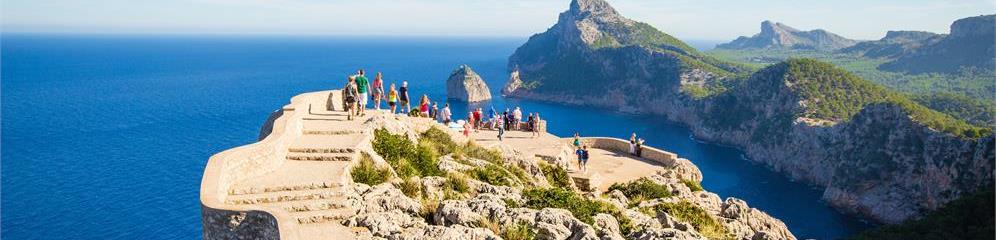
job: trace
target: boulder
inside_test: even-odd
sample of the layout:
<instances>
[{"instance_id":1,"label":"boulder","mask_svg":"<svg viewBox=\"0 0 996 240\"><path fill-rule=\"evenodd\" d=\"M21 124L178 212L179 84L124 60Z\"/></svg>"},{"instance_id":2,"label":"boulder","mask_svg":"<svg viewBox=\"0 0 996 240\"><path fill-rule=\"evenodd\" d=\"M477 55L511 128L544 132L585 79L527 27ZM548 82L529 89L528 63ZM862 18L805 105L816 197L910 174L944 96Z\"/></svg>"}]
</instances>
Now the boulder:
<instances>
[{"instance_id":1,"label":"boulder","mask_svg":"<svg viewBox=\"0 0 996 240\"><path fill-rule=\"evenodd\" d=\"M462 65L452 73L446 82L448 98L468 102L478 102L492 99L491 98L491 94L488 87L482 78L467 65Z\"/></svg>"}]
</instances>

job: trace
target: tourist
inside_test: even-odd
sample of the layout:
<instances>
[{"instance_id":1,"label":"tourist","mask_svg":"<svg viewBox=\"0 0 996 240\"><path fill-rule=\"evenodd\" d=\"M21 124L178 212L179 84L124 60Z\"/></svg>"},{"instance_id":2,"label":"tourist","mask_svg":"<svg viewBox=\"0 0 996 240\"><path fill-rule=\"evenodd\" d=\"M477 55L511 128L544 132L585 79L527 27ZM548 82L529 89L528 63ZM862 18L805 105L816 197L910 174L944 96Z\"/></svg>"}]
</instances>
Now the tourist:
<instances>
[{"instance_id":1,"label":"tourist","mask_svg":"<svg viewBox=\"0 0 996 240\"><path fill-rule=\"evenodd\" d=\"M473 117L473 115L472 113L468 113L468 121L464 123L464 131L463 133L465 137L469 137L469 134L472 127L471 125L471 121Z\"/></svg>"},{"instance_id":2,"label":"tourist","mask_svg":"<svg viewBox=\"0 0 996 240\"><path fill-rule=\"evenodd\" d=\"M509 112L507 108L506 109L501 115L503 127L506 130L510 130L510 123Z\"/></svg>"},{"instance_id":3,"label":"tourist","mask_svg":"<svg viewBox=\"0 0 996 240\"><path fill-rule=\"evenodd\" d=\"M534 116L531 113L532 119L532 126L530 127L533 132L533 136L535 137L539 137L540 135L540 130L539 132L540 124L540 119L538 111Z\"/></svg>"},{"instance_id":4,"label":"tourist","mask_svg":"<svg viewBox=\"0 0 996 240\"><path fill-rule=\"evenodd\" d=\"M633 133L632 134L630 140L630 146L629 153L632 155L636 155L636 145L637 137L635 132Z\"/></svg>"},{"instance_id":5,"label":"tourist","mask_svg":"<svg viewBox=\"0 0 996 240\"><path fill-rule=\"evenodd\" d=\"M497 136L499 141L503 141L503 136L505 132L505 130L502 126L501 119L500 117L494 117L492 120L493 122L492 126L497 125L498 136ZM493 123L495 122L497 122L498 123Z\"/></svg>"},{"instance_id":6,"label":"tourist","mask_svg":"<svg viewBox=\"0 0 996 240\"><path fill-rule=\"evenodd\" d=\"M452 114L448 103L446 103L441 111L441 116L443 119L443 123L448 126L451 121L452 121L451 118Z\"/></svg>"},{"instance_id":7,"label":"tourist","mask_svg":"<svg viewBox=\"0 0 996 240\"><path fill-rule=\"evenodd\" d=\"M532 132L532 129L534 125L533 113L529 113L528 117L527 115L527 122L526 120L527 127L526 125L526 130ZM530 135L533 137L535 136Z\"/></svg>"},{"instance_id":8,"label":"tourist","mask_svg":"<svg viewBox=\"0 0 996 240\"><path fill-rule=\"evenodd\" d=\"M513 116L514 118L513 127L517 130L521 130L521 128L520 124L522 121L522 112L520 108L518 107L517 106L513 112Z\"/></svg>"},{"instance_id":9,"label":"tourist","mask_svg":"<svg viewBox=\"0 0 996 240\"><path fill-rule=\"evenodd\" d=\"M402 85L399 90L400 106L398 107L403 107L404 113L406 114L410 114L411 109L410 108L408 88L408 83L407 81L403 81Z\"/></svg>"},{"instance_id":10,"label":"tourist","mask_svg":"<svg viewBox=\"0 0 996 240\"><path fill-rule=\"evenodd\" d=\"M380 111L381 102L384 97L384 93L382 73L378 71L372 84L372 97L375 109Z\"/></svg>"},{"instance_id":11,"label":"tourist","mask_svg":"<svg viewBox=\"0 0 996 240\"><path fill-rule=\"evenodd\" d=\"M490 129L496 129L496 125L498 121L498 114L495 110L493 106L491 106L489 111L490 123Z\"/></svg>"},{"instance_id":12,"label":"tourist","mask_svg":"<svg viewBox=\"0 0 996 240\"><path fill-rule=\"evenodd\" d=\"M433 119L434 121L437 120L438 110L439 110L438 107L437 102L435 102L433 103L429 113L429 117Z\"/></svg>"},{"instance_id":13,"label":"tourist","mask_svg":"<svg viewBox=\"0 0 996 240\"><path fill-rule=\"evenodd\" d=\"M354 109L359 95L357 91L357 87L355 81L355 77L349 76L346 84L343 89L342 93L343 97L343 108L347 113L347 119L352 120L353 116Z\"/></svg>"},{"instance_id":14,"label":"tourist","mask_svg":"<svg viewBox=\"0 0 996 240\"><path fill-rule=\"evenodd\" d=\"M578 132L575 132L574 137L573 144L575 148L576 149L580 149L581 144L580 137Z\"/></svg>"},{"instance_id":15,"label":"tourist","mask_svg":"<svg viewBox=\"0 0 996 240\"><path fill-rule=\"evenodd\" d=\"M581 164L582 172L587 172L587 167L586 165L589 159L589 153L587 145L582 147L581 160Z\"/></svg>"},{"instance_id":16,"label":"tourist","mask_svg":"<svg viewBox=\"0 0 996 240\"><path fill-rule=\"evenodd\" d=\"M360 94L357 97L357 114L360 116L366 115L365 114L364 110L366 106L367 100L369 96L368 90L370 89L370 85L369 80L365 77L365 73L363 69L360 69L357 76L355 80L357 92Z\"/></svg>"},{"instance_id":17,"label":"tourist","mask_svg":"<svg viewBox=\"0 0 996 240\"><path fill-rule=\"evenodd\" d=\"M638 157L642 157L642 147L644 144L644 139L640 138L636 141L635 150L635 155Z\"/></svg>"},{"instance_id":18,"label":"tourist","mask_svg":"<svg viewBox=\"0 0 996 240\"><path fill-rule=\"evenodd\" d=\"M423 95L420 100L419 109L419 116L424 117L428 117L429 105L430 100L429 99L427 95L423 94Z\"/></svg>"},{"instance_id":19,"label":"tourist","mask_svg":"<svg viewBox=\"0 0 996 240\"><path fill-rule=\"evenodd\" d=\"M396 112L396 103L398 99L398 93L395 87L395 83L391 83L388 95L388 104L390 108L391 114L395 114Z\"/></svg>"},{"instance_id":20,"label":"tourist","mask_svg":"<svg viewBox=\"0 0 996 240\"><path fill-rule=\"evenodd\" d=\"M484 124L484 110L481 110L481 108L477 108L477 111L474 111L474 132L478 132L478 130L482 128Z\"/></svg>"}]
</instances>

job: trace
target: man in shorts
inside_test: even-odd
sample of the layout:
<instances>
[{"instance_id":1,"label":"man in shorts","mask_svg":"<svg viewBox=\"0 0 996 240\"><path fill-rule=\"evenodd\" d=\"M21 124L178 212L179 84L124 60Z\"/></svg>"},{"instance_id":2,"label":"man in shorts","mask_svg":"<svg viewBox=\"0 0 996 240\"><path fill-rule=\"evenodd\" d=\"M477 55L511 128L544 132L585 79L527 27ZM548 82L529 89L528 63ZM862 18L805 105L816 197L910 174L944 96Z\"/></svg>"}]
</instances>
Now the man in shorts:
<instances>
[{"instance_id":1,"label":"man in shorts","mask_svg":"<svg viewBox=\"0 0 996 240\"><path fill-rule=\"evenodd\" d=\"M359 93L357 101L358 115L362 116L366 113L364 111L369 95L369 88L370 90L369 80L365 77L365 73L363 69L360 69L356 78L357 92Z\"/></svg>"}]
</instances>

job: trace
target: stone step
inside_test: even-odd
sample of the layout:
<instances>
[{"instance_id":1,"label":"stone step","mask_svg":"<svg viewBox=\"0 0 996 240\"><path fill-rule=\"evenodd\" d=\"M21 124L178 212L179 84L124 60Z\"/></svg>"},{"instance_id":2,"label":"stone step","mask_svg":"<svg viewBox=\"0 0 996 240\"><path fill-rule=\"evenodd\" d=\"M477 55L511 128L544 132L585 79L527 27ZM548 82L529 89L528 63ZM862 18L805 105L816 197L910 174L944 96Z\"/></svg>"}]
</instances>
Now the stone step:
<instances>
[{"instance_id":1,"label":"stone step","mask_svg":"<svg viewBox=\"0 0 996 240\"><path fill-rule=\"evenodd\" d=\"M348 218L356 215L358 211L354 209L346 208L341 209L323 210L318 211L298 212L290 213L301 224L317 224L321 223L334 222L338 223Z\"/></svg>"},{"instance_id":2,"label":"stone step","mask_svg":"<svg viewBox=\"0 0 996 240\"><path fill-rule=\"evenodd\" d=\"M345 186L347 184L340 182L334 182L331 181L327 182L317 182L300 184L281 186L252 187L233 189L229 191L229 195L244 195L268 193L314 190L334 190Z\"/></svg>"},{"instance_id":3,"label":"stone step","mask_svg":"<svg viewBox=\"0 0 996 240\"><path fill-rule=\"evenodd\" d=\"M231 195L226 198L225 203L235 205L241 205L264 204L286 202L314 200L332 200L336 198L346 196L341 189L317 189L315 190L292 191L284 192L273 192L257 194L243 195Z\"/></svg>"},{"instance_id":4,"label":"stone step","mask_svg":"<svg viewBox=\"0 0 996 240\"><path fill-rule=\"evenodd\" d=\"M366 131L358 130L303 130L302 134L307 135L345 135L364 134L365 132Z\"/></svg>"},{"instance_id":5,"label":"stone step","mask_svg":"<svg viewBox=\"0 0 996 240\"><path fill-rule=\"evenodd\" d=\"M287 160L302 161L352 161L356 157L356 153L289 153L286 157Z\"/></svg>"},{"instance_id":6,"label":"stone step","mask_svg":"<svg viewBox=\"0 0 996 240\"><path fill-rule=\"evenodd\" d=\"M273 204L274 205L289 212L304 212L317 211L339 209L346 208L348 199L344 197L334 197L330 199L317 200L292 202L284 202Z\"/></svg>"},{"instance_id":7,"label":"stone step","mask_svg":"<svg viewBox=\"0 0 996 240\"><path fill-rule=\"evenodd\" d=\"M334 148L320 148L298 147L291 147L287 150L292 153L354 153L358 151L354 148L350 147Z\"/></svg>"}]
</instances>

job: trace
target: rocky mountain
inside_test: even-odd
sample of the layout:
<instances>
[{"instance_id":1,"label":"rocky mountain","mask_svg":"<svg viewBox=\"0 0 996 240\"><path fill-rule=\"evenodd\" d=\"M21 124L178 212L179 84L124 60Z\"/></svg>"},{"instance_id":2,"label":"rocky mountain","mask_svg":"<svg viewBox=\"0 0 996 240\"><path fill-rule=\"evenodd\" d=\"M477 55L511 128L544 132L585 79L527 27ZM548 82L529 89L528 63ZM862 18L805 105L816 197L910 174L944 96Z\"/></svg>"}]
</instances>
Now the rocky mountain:
<instances>
[{"instance_id":1,"label":"rocky mountain","mask_svg":"<svg viewBox=\"0 0 996 240\"><path fill-rule=\"evenodd\" d=\"M858 43L858 41L849 39L843 37L821 29L806 31L798 30L781 23L774 23L770 21L764 21L761 25L761 32L751 37L742 36L728 43L717 45L717 48L730 49L766 49L770 48L781 49L805 49L832 50L849 47Z\"/></svg>"},{"instance_id":2,"label":"rocky mountain","mask_svg":"<svg viewBox=\"0 0 996 240\"><path fill-rule=\"evenodd\" d=\"M924 107L906 98L827 63L802 59L792 59L749 74L735 65L706 57L651 27L622 17L602 0L575 0L568 11L561 14L558 23L545 32L533 36L510 57L509 67L519 66L517 87L509 87L506 95L567 104L607 108L625 112L660 115L689 126L697 137L742 148L750 160L764 163L792 177L825 187L824 198L840 209L870 217L882 222L893 223L920 216L992 180L994 150L991 130L976 127Z\"/></svg>"},{"instance_id":3,"label":"rocky mountain","mask_svg":"<svg viewBox=\"0 0 996 240\"><path fill-rule=\"evenodd\" d=\"M946 35L920 31L888 31L885 37L879 40L862 42L850 47L840 49L840 52L859 55L870 58L884 58L891 59L914 53L918 49L923 46L933 44L943 39Z\"/></svg>"},{"instance_id":4,"label":"rocky mountain","mask_svg":"<svg viewBox=\"0 0 996 240\"><path fill-rule=\"evenodd\" d=\"M491 98L490 90L482 78L467 65L462 65L452 73L446 81L447 91L447 95L449 99L454 99L467 102L476 102L490 100Z\"/></svg>"},{"instance_id":5,"label":"rocky mountain","mask_svg":"<svg viewBox=\"0 0 996 240\"><path fill-rule=\"evenodd\" d=\"M991 71L996 64L996 23L996 15L985 15L956 20L951 26L951 31L949 35L935 41L929 39L913 53L901 55L894 61L883 64L878 68L883 70L914 73L937 72L955 73L965 68L974 68L978 70Z\"/></svg>"}]
</instances>

